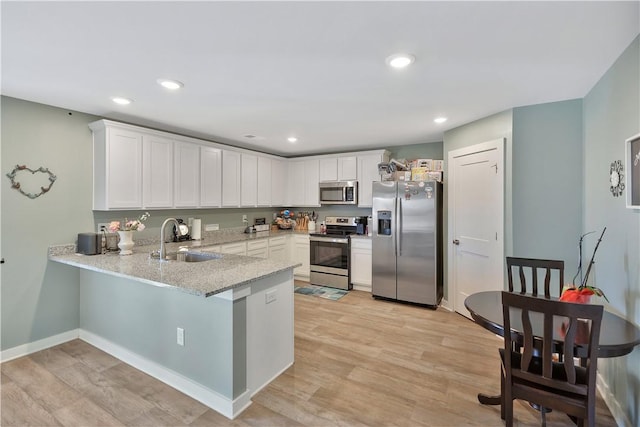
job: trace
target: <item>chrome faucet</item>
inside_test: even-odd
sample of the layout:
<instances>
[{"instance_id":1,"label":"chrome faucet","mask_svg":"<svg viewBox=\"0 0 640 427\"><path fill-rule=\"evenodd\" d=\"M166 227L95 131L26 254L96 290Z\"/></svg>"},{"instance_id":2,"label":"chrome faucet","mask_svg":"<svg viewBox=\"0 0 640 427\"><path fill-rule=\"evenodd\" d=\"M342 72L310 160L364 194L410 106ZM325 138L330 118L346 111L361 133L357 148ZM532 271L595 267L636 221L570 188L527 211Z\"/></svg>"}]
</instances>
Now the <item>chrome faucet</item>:
<instances>
[{"instance_id":1,"label":"chrome faucet","mask_svg":"<svg viewBox=\"0 0 640 427\"><path fill-rule=\"evenodd\" d=\"M166 226L169 222L173 222L177 233L181 233L178 221L174 218L167 218L163 223L161 227L160 236L160 245L159 256L160 260L166 260L165 234L164 234Z\"/></svg>"}]
</instances>

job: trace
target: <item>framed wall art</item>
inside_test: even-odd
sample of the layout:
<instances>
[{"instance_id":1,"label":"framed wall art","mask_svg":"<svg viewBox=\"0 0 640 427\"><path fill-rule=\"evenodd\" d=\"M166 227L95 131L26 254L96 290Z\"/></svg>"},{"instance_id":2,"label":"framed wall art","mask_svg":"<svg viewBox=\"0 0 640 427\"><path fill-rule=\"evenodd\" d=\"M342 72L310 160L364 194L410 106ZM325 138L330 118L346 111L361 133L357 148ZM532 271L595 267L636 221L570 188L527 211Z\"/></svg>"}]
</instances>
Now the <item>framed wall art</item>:
<instances>
[{"instance_id":1,"label":"framed wall art","mask_svg":"<svg viewBox=\"0 0 640 427\"><path fill-rule=\"evenodd\" d=\"M638 134L629 138L625 141L626 173L626 185L627 193L626 202L627 208L634 209L640 209L640 134Z\"/></svg>"}]
</instances>

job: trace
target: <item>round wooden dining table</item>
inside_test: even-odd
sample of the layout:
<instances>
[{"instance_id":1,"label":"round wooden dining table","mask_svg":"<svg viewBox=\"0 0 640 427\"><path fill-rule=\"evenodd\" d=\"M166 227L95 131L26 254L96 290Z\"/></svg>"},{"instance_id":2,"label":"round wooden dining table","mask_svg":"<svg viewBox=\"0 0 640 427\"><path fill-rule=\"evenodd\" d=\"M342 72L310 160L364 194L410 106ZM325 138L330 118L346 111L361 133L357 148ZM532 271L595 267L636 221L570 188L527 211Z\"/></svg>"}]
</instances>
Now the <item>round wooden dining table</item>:
<instances>
[{"instance_id":1,"label":"round wooden dining table","mask_svg":"<svg viewBox=\"0 0 640 427\"><path fill-rule=\"evenodd\" d=\"M632 323L617 315L605 310L602 317L598 354L599 358L619 357L631 353L636 345L640 345L640 328ZM466 298L464 304L473 319L477 324L490 331L504 337L502 298L502 291L486 291L473 294ZM501 401L500 396L487 396L479 393L478 400L484 404L500 405ZM511 325L513 330L515 325Z\"/></svg>"}]
</instances>

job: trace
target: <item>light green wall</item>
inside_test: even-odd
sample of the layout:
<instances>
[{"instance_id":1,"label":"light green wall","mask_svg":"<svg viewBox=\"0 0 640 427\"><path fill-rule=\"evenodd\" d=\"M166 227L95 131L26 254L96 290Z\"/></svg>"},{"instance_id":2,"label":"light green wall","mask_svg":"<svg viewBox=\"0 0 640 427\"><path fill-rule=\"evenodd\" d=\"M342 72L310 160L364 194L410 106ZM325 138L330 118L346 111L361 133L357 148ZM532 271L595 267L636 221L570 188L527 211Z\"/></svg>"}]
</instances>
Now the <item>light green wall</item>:
<instances>
[{"instance_id":1,"label":"light green wall","mask_svg":"<svg viewBox=\"0 0 640 427\"><path fill-rule=\"evenodd\" d=\"M412 160L421 158L422 159L432 159L443 160L443 142L434 142L432 143L425 143L393 147L387 148L390 152L390 158Z\"/></svg>"},{"instance_id":2,"label":"light green wall","mask_svg":"<svg viewBox=\"0 0 640 427\"><path fill-rule=\"evenodd\" d=\"M53 107L2 97L2 146L2 216L1 220L2 254L6 261L2 267L1 312L2 320L2 350L52 336L78 327L78 271L47 263L47 247L52 244L73 242L76 232L93 229L91 206L91 133L86 124L97 117ZM33 168L48 167L57 177L52 189L45 195L32 200L11 189L10 182L5 175L18 164Z\"/></svg>"},{"instance_id":3,"label":"light green wall","mask_svg":"<svg viewBox=\"0 0 640 427\"><path fill-rule=\"evenodd\" d=\"M581 184L582 178L582 99L515 108L513 112L512 202L513 230L513 256L565 260L565 280L570 281L577 269L577 245L581 234L582 200Z\"/></svg>"},{"instance_id":4,"label":"light green wall","mask_svg":"<svg viewBox=\"0 0 640 427\"><path fill-rule=\"evenodd\" d=\"M583 182L584 205L583 231L600 230L606 225L607 230L596 256L595 273L595 285L602 288L611 302L610 309L620 312L630 321L640 326L640 209L632 210L625 207L626 188L622 197L613 197L609 189L608 175L611 162L625 159L624 140L640 132L640 36L624 52L584 99L584 159ZM625 357L599 360L598 368L626 418L627 425L640 426L640 347L636 347L633 353ZM592 253L596 238L587 242L585 250L588 255Z\"/></svg>"}]
</instances>

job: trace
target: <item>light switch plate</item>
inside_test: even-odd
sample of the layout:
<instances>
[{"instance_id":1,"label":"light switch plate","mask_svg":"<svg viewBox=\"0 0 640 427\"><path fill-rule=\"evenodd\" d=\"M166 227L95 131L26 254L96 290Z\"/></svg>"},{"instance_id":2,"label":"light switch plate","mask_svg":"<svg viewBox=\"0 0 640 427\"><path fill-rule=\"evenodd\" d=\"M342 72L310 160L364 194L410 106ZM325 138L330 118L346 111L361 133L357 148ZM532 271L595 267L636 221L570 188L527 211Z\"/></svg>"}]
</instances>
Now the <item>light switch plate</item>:
<instances>
[{"instance_id":1,"label":"light switch plate","mask_svg":"<svg viewBox=\"0 0 640 427\"><path fill-rule=\"evenodd\" d=\"M265 303L268 304L272 302L276 301L277 297L277 290L272 290L265 293Z\"/></svg>"}]
</instances>

